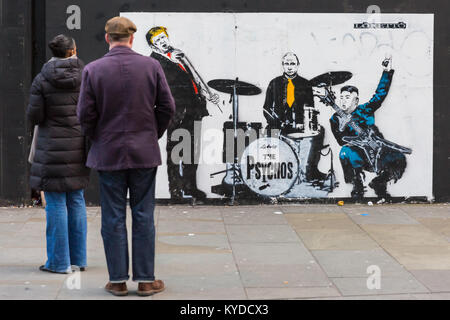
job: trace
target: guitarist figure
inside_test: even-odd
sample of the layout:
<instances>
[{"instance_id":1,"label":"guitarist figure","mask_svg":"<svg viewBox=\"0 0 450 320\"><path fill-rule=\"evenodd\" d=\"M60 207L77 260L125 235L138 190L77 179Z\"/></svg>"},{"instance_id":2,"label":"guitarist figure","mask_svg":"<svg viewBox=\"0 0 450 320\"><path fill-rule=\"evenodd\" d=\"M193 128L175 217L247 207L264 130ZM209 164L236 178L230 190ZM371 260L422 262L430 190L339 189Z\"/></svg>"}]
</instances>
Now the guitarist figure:
<instances>
[{"instance_id":1,"label":"guitarist figure","mask_svg":"<svg viewBox=\"0 0 450 320\"><path fill-rule=\"evenodd\" d=\"M392 62L391 58L383 60L384 70L380 81L375 93L370 101L364 104L359 104L359 92L357 88L353 86L345 86L341 88L341 93L340 97L341 103L340 107L343 112L337 112L331 117L330 122L332 131L337 141L342 147L339 156L344 173L345 183L353 183L353 189L351 195L353 199L358 200L363 198L365 189L363 184L364 170L377 173L377 175L369 184L379 198L383 198L387 200L391 197L387 192L387 183L392 180L396 183L402 176L406 167L406 156L400 151L402 147L398 146L398 151L394 148L382 148L378 157L377 170L370 164L363 148L350 144L345 137L353 137L358 136L358 132L352 127L350 122L355 123L361 129L365 131L370 130L378 137L384 139L375 124L374 112L381 106L389 91L394 72L391 68Z\"/></svg>"}]
</instances>

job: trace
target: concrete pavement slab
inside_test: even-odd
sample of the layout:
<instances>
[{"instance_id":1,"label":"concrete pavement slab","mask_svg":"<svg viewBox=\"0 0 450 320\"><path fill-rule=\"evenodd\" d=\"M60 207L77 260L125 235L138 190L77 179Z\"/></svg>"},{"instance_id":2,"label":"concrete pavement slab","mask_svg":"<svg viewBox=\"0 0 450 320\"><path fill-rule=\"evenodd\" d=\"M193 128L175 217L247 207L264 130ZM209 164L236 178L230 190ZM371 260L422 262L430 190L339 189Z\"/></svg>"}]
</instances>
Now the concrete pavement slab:
<instances>
[{"instance_id":1,"label":"concrete pavement slab","mask_svg":"<svg viewBox=\"0 0 450 320\"><path fill-rule=\"evenodd\" d=\"M367 282L368 278L364 277L348 278L331 278L331 279L335 285L344 296L369 295L397 294L406 293L427 293L430 291L425 287L412 276L407 278L401 277L381 277L381 285L380 289L368 289Z\"/></svg>"},{"instance_id":2,"label":"concrete pavement slab","mask_svg":"<svg viewBox=\"0 0 450 320\"><path fill-rule=\"evenodd\" d=\"M3 248L17 248L18 245L22 248L44 248L46 245L46 227L45 222L33 222L27 221L18 231L11 235L8 241L3 244Z\"/></svg>"},{"instance_id":3,"label":"concrete pavement slab","mask_svg":"<svg viewBox=\"0 0 450 320\"><path fill-rule=\"evenodd\" d=\"M378 248L378 245L357 225L343 213L336 213L324 214L289 214L285 215L287 219L309 250L362 250Z\"/></svg>"},{"instance_id":4,"label":"concrete pavement slab","mask_svg":"<svg viewBox=\"0 0 450 320\"><path fill-rule=\"evenodd\" d=\"M284 215L288 222L296 228L296 230L307 229L307 230L316 229L332 229L355 230L359 230L359 228L346 214L342 213L334 213L312 214L306 213L304 214L286 214Z\"/></svg>"},{"instance_id":5,"label":"concrete pavement slab","mask_svg":"<svg viewBox=\"0 0 450 320\"><path fill-rule=\"evenodd\" d=\"M156 259L155 275L158 279L162 279L166 285L166 290L158 295L154 296L154 299L185 299L189 300L194 299L246 299L246 295L234 260L231 252L224 254L210 254L206 253L198 254L181 253L175 254L157 254Z\"/></svg>"},{"instance_id":6,"label":"concrete pavement slab","mask_svg":"<svg viewBox=\"0 0 450 320\"><path fill-rule=\"evenodd\" d=\"M371 235L380 246L395 258L395 259L409 270L443 270L450 269L450 244L444 236L436 233L422 225L362 225L361 227Z\"/></svg>"},{"instance_id":7,"label":"concrete pavement slab","mask_svg":"<svg viewBox=\"0 0 450 320\"><path fill-rule=\"evenodd\" d=\"M294 226L297 233L305 245L310 250L367 250L379 248L378 244L374 241L365 233L358 229L344 230L346 229L312 229L308 230L304 229L299 229Z\"/></svg>"},{"instance_id":8,"label":"concrete pavement slab","mask_svg":"<svg viewBox=\"0 0 450 320\"><path fill-rule=\"evenodd\" d=\"M231 252L224 254L209 254L207 253L195 255L186 253L178 254L168 253L156 255L155 261L156 265L155 269L157 276L163 277L167 275L174 276L183 276L191 274L200 275L204 276L208 274L212 275L216 275L224 273L235 273L238 271L233 256Z\"/></svg>"},{"instance_id":9,"label":"concrete pavement slab","mask_svg":"<svg viewBox=\"0 0 450 320\"><path fill-rule=\"evenodd\" d=\"M302 243L298 242L294 243L232 243L232 248L235 259L238 266L244 265L290 265L288 264L297 265L308 264L314 259L310 252L306 249Z\"/></svg>"},{"instance_id":10,"label":"concrete pavement slab","mask_svg":"<svg viewBox=\"0 0 450 320\"><path fill-rule=\"evenodd\" d=\"M58 293L61 288L61 284L14 284L4 285L0 284L0 300L54 300Z\"/></svg>"},{"instance_id":11,"label":"concrete pavement slab","mask_svg":"<svg viewBox=\"0 0 450 320\"><path fill-rule=\"evenodd\" d=\"M449 240L450 238L450 216L448 219L447 217L443 218L419 218L420 217L416 218L416 220L429 229L436 233L440 234L444 236Z\"/></svg>"},{"instance_id":12,"label":"concrete pavement slab","mask_svg":"<svg viewBox=\"0 0 450 320\"><path fill-rule=\"evenodd\" d=\"M342 208L336 205L313 205L305 204L303 205L283 205L282 207L282 211L286 214L310 214L331 213L343 213Z\"/></svg>"},{"instance_id":13,"label":"concrete pavement slab","mask_svg":"<svg viewBox=\"0 0 450 320\"><path fill-rule=\"evenodd\" d=\"M373 266L377 266L381 272L381 276L405 278L412 276L409 272L382 249L372 249L374 250L350 251L314 251L312 252L315 258L330 278L355 277L368 277L368 267Z\"/></svg>"},{"instance_id":14,"label":"concrete pavement slab","mask_svg":"<svg viewBox=\"0 0 450 320\"><path fill-rule=\"evenodd\" d=\"M108 274L107 269L104 265L97 267L89 267L88 271L82 272L77 272L66 276L57 295L56 299L61 300L83 300L87 299L92 300L110 300L123 299L127 300L142 299L142 297L137 296L136 292L137 288L137 284L131 280L127 282L127 287L130 295L123 297L117 297L107 292L104 288L108 280ZM130 273L130 280L132 276Z\"/></svg>"},{"instance_id":15,"label":"concrete pavement slab","mask_svg":"<svg viewBox=\"0 0 450 320\"><path fill-rule=\"evenodd\" d=\"M25 224L25 222L2 222L4 223L0 223L0 236L3 235L5 235L10 236L19 231L22 229Z\"/></svg>"},{"instance_id":16,"label":"concrete pavement slab","mask_svg":"<svg viewBox=\"0 0 450 320\"><path fill-rule=\"evenodd\" d=\"M39 265L0 265L0 284L7 284L13 282L23 284L29 283L40 284L52 283L55 284L59 283L65 279L67 275L61 274L52 274L45 272L39 270Z\"/></svg>"},{"instance_id":17,"label":"concrete pavement slab","mask_svg":"<svg viewBox=\"0 0 450 320\"><path fill-rule=\"evenodd\" d=\"M222 234L225 233L225 229L224 225L222 221L212 220L203 220L181 219L169 219L163 218L163 214L158 221L157 231L160 233L218 233Z\"/></svg>"},{"instance_id":18,"label":"concrete pavement slab","mask_svg":"<svg viewBox=\"0 0 450 320\"><path fill-rule=\"evenodd\" d=\"M38 267L45 263L46 257L46 251L45 247L27 248L23 248L19 247L16 248L9 247L5 248L1 248L0 253L0 266L11 265L19 265L34 266ZM21 244L16 244L18 246Z\"/></svg>"},{"instance_id":19,"label":"concrete pavement slab","mask_svg":"<svg viewBox=\"0 0 450 320\"><path fill-rule=\"evenodd\" d=\"M16 222L17 223L21 222L25 222L27 221L37 213L40 209L33 209L15 208L17 209L11 208L0 208L0 223Z\"/></svg>"},{"instance_id":20,"label":"concrete pavement slab","mask_svg":"<svg viewBox=\"0 0 450 320\"><path fill-rule=\"evenodd\" d=\"M400 207L402 210L412 217L417 218L441 218L450 217L450 205L446 204L440 204L428 205L430 204L424 205L411 204L409 205L404 205Z\"/></svg>"},{"instance_id":21,"label":"concrete pavement slab","mask_svg":"<svg viewBox=\"0 0 450 320\"><path fill-rule=\"evenodd\" d=\"M450 270L450 248L447 246L425 245L427 246L394 246L384 249L387 251L400 263L408 270Z\"/></svg>"},{"instance_id":22,"label":"concrete pavement slab","mask_svg":"<svg viewBox=\"0 0 450 320\"><path fill-rule=\"evenodd\" d=\"M427 294L412 294L412 296L419 300L450 300L450 293L431 293Z\"/></svg>"},{"instance_id":23,"label":"concrete pavement slab","mask_svg":"<svg viewBox=\"0 0 450 320\"><path fill-rule=\"evenodd\" d=\"M203 254L209 253L214 254L218 254L231 253L229 247L221 244L218 246L213 243L203 243L202 245L196 244L189 244L185 243L181 244L176 244L164 242L164 240L159 240L159 237L156 242L156 254L173 253L180 253ZM196 233L197 239L203 238L201 233Z\"/></svg>"},{"instance_id":24,"label":"concrete pavement slab","mask_svg":"<svg viewBox=\"0 0 450 320\"><path fill-rule=\"evenodd\" d=\"M283 212L283 206L277 205L254 205L248 206L244 205L241 205L237 206L223 206L219 207L221 210L223 214L234 213L251 214L249 213L271 214L275 212Z\"/></svg>"},{"instance_id":25,"label":"concrete pavement slab","mask_svg":"<svg viewBox=\"0 0 450 320\"><path fill-rule=\"evenodd\" d=\"M411 272L417 280L418 280L428 288L432 292L446 292L450 293L450 270L413 270Z\"/></svg>"},{"instance_id":26,"label":"concrete pavement slab","mask_svg":"<svg viewBox=\"0 0 450 320\"><path fill-rule=\"evenodd\" d=\"M414 224L418 224L418 222L403 211L397 207L367 207L359 209L351 208L345 208L343 209L354 222L358 224L380 224L384 225L389 224L407 224L405 225Z\"/></svg>"},{"instance_id":27,"label":"concrete pavement slab","mask_svg":"<svg viewBox=\"0 0 450 320\"><path fill-rule=\"evenodd\" d=\"M196 233L183 233L179 234L165 233L159 233L158 236L159 245L163 243L167 245L186 246L204 246L208 243L208 247L213 247L219 249L231 249L229 243L227 235L225 233L221 234L211 233L210 234L206 233L194 234Z\"/></svg>"},{"instance_id":28,"label":"concrete pavement slab","mask_svg":"<svg viewBox=\"0 0 450 320\"><path fill-rule=\"evenodd\" d=\"M241 242L245 243L264 242L274 243L279 242L299 242L300 240L294 230L290 226L286 225L227 225L226 227L227 233L231 242Z\"/></svg>"},{"instance_id":29,"label":"concrete pavement slab","mask_svg":"<svg viewBox=\"0 0 450 320\"><path fill-rule=\"evenodd\" d=\"M248 298L243 287L238 274L228 273L230 274L222 274L211 277L200 276L196 275L174 276L167 276L164 280L166 287L165 291L153 296L153 300L176 300L180 299L187 300L244 300Z\"/></svg>"},{"instance_id":30,"label":"concrete pavement slab","mask_svg":"<svg viewBox=\"0 0 450 320\"><path fill-rule=\"evenodd\" d=\"M286 225L287 223L286 219L283 216L283 211L279 208L272 208L269 210L260 210L260 208L257 210L250 210L246 208L244 209L235 208L234 210L228 209L224 209L222 213L225 225L237 224L235 225L259 225L257 224L266 225Z\"/></svg>"},{"instance_id":31,"label":"concrete pavement slab","mask_svg":"<svg viewBox=\"0 0 450 320\"><path fill-rule=\"evenodd\" d=\"M195 207L177 206L173 207L169 206L167 207L158 207L159 217L165 219L190 219L194 220L198 219L199 221L206 220L206 221L215 220L222 221L222 212L220 207L214 207L210 206L206 207Z\"/></svg>"},{"instance_id":32,"label":"concrete pavement slab","mask_svg":"<svg viewBox=\"0 0 450 320\"><path fill-rule=\"evenodd\" d=\"M385 248L403 246L439 246L450 247L450 246L444 237L421 225L362 225L361 227L382 246Z\"/></svg>"},{"instance_id":33,"label":"concrete pavement slab","mask_svg":"<svg viewBox=\"0 0 450 320\"><path fill-rule=\"evenodd\" d=\"M311 287L327 287L332 286L332 283L317 263L309 263L307 264L252 264L238 264L239 272L243 283L246 288L256 288L261 287L268 288L288 288Z\"/></svg>"}]
</instances>

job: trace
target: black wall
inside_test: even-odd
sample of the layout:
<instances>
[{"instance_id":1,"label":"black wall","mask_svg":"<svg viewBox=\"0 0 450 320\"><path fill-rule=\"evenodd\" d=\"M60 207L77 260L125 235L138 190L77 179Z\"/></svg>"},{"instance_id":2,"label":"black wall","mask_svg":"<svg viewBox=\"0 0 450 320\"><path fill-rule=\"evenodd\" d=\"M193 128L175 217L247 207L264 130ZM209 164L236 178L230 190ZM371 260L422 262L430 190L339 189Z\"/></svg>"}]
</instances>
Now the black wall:
<instances>
[{"instance_id":1,"label":"black wall","mask_svg":"<svg viewBox=\"0 0 450 320\"><path fill-rule=\"evenodd\" d=\"M104 26L106 21L120 12L159 12L306 12L329 13L365 13L368 6L374 4L373 0L305 0L301 1L283 0L259 0L237 1L223 0L219 1L203 0L184 1L180 0L136 0L132 1L114 0L54 0L14 1L0 0L3 4L2 17L7 16L8 27L18 34L12 37L10 32L5 32L3 23L1 37L6 37L12 47L2 48L2 72L8 64L8 77L12 80L6 81L2 76L1 105L2 122L0 148L2 156L0 198L8 199L17 202L27 196L27 166L25 161L27 156L27 139L20 140L16 137L25 136L24 112L24 101L28 98L23 96L31 81L30 70L35 74L50 55L45 51L47 40L58 34L63 33L73 36L77 41L80 58L87 63L107 53L107 47L104 41ZM434 117L433 192L437 201L444 202L450 201L450 106L450 79L449 75L450 42L448 30L450 30L450 1L446 0L431 1L415 0L377 0L376 4L380 7L382 13L435 13ZM81 9L81 30L68 30L66 26L67 15L66 10L69 5L78 5ZM88 202L98 203L98 197L95 173L87 193ZM13 56L5 63L3 50L15 51L11 48L22 48L23 56ZM14 18L21 14L34 26L31 35L24 31L30 27L27 23L20 25L20 18ZM29 61L29 48L31 39L35 42L33 54L33 61ZM17 38L23 36L26 43L21 45ZM28 20L32 8L34 13L34 20ZM18 86L21 78L24 82L22 87ZM4 90L4 85L10 89ZM6 14L5 8L10 11Z\"/></svg>"},{"instance_id":2,"label":"black wall","mask_svg":"<svg viewBox=\"0 0 450 320\"><path fill-rule=\"evenodd\" d=\"M7 0L0 0L0 112L0 203L12 203L16 204L23 203L30 198L28 183L28 168L27 159L29 140L29 132L26 121L25 112L31 78L32 50L32 30L30 21L32 20L32 1L22 0L13 1Z\"/></svg>"}]
</instances>

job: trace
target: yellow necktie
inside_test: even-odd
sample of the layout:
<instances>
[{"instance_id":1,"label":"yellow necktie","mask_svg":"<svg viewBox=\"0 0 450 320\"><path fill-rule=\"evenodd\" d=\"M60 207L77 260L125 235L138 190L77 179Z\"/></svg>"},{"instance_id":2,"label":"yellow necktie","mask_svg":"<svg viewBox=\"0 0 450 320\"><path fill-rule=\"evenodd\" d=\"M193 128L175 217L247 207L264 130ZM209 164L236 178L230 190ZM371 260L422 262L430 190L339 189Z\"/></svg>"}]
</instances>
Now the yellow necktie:
<instances>
[{"instance_id":1,"label":"yellow necktie","mask_svg":"<svg viewBox=\"0 0 450 320\"><path fill-rule=\"evenodd\" d=\"M286 100L289 107L291 108L295 100L294 93L294 88L295 88L294 84L293 84L291 79L288 79L287 92L287 98Z\"/></svg>"}]
</instances>

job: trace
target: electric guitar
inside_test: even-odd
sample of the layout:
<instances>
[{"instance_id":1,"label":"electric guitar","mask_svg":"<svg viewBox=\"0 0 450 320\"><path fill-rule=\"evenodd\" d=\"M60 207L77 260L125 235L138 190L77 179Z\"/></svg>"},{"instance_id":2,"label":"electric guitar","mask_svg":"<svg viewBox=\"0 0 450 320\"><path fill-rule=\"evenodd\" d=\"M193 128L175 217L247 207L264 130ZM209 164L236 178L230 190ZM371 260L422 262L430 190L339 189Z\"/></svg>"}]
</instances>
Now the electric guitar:
<instances>
[{"instance_id":1,"label":"electric guitar","mask_svg":"<svg viewBox=\"0 0 450 320\"><path fill-rule=\"evenodd\" d=\"M378 174L381 169L379 166L379 161L384 150L395 150L405 154L411 154L412 152L411 148L404 147L384 139L379 136L372 128L364 129L359 126L351 117L352 116L346 113L337 106L335 102L336 96L328 87L323 87L325 90L325 95L314 94L319 98L321 102L328 106L330 106L337 112L339 123L339 130L342 132L345 128L348 125L357 132L357 136L345 136L341 139L350 145L355 146L363 150L366 157L373 171Z\"/></svg>"}]
</instances>

